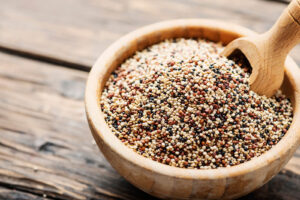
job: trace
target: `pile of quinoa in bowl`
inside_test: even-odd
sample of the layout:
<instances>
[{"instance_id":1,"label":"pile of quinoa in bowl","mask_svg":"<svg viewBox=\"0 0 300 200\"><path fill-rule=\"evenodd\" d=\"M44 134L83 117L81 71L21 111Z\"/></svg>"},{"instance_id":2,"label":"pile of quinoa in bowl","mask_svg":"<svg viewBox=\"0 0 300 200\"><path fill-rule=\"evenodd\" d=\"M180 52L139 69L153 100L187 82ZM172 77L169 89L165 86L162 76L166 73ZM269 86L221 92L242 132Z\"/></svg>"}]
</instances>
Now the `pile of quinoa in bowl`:
<instances>
[{"instance_id":1,"label":"pile of quinoa in bowl","mask_svg":"<svg viewBox=\"0 0 300 200\"><path fill-rule=\"evenodd\" d=\"M142 51L137 52L134 56L128 59L111 74L101 95L100 104L106 122L116 136L127 146L142 156L167 165L183 168L210 169L233 166L243 163L261 155L278 143L288 130L293 118L293 109L290 101L280 90L272 97L261 96L250 90L249 78L250 74L247 67L219 55L223 48L221 44L200 40L179 38L164 41L158 44L153 45Z\"/></svg>"}]
</instances>

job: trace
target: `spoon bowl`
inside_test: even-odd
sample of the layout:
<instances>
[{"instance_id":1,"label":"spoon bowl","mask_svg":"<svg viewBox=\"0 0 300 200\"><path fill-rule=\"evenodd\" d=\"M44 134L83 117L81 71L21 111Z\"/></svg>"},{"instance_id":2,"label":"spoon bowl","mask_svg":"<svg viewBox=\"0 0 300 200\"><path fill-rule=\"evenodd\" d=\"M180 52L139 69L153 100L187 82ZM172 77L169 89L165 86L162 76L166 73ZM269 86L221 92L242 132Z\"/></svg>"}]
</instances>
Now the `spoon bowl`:
<instances>
[{"instance_id":1,"label":"spoon bowl","mask_svg":"<svg viewBox=\"0 0 300 200\"><path fill-rule=\"evenodd\" d=\"M114 135L106 123L100 107L100 101L101 93L111 73L116 68L137 51L141 50L151 45L170 38L198 38L210 40L216 42L220 42L224 45L239 37L256 35L254 32L242 27L224 22L214 20L194 19L179 20L167 21L155 24L139 29L123 37L110 46L98 59L91 71L88 78L85 97L85 104L87 117L90 128L94 138L103 154L113 167L128 181L140 189L154 196L165 199L234 199L247 194L260 187L267 182L282 169L284 165L288 162L299 145L300 141L300 71L294 61L288 56L285 65L285 71L283 83L280 89L292 100L294 116L292 124L286 134L281 141L264 154L249 161L239 165L226 168L210 169L206 170L178 168L166 165L153 161L138 154L127 147Z\"/></svg>"}]
</instances>

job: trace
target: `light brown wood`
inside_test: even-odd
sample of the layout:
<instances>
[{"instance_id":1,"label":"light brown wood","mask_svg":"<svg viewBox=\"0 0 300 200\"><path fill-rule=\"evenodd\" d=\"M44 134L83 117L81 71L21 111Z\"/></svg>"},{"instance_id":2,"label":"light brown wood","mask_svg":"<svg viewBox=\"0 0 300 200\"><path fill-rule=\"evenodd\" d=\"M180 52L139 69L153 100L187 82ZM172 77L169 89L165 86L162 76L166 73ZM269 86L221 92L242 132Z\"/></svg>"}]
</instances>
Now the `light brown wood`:
<instances>
[{"instance_id":1,"label":"light brown wood","mask_svg":"<svg viewBox=\"0 0 300 200\"><path fill-rule=\"evenodd\" d=\"M250 77L250 85L252 90L259 94L268 96L269 97L273 95L281 86L284 76L284 64L287 56L291 49L300 42L300 0L293 0L281 15L275 24L270 30L263 34L247 37L240 38L231 42L221 54L225 56L229 56L236 52L236 50L240 50L246 57L250 64L252 69L252 73Z\"/></svg>"},{"instance_id":2,"label":"light brown wood","mask_svg":"<svg viewBox=\"0 0 300 200\"><path fill-rule=\"evenodd\" d=\"M255 33L240 26L235 25L213 20L189 19L191 20L178 20L163 22L145 27L137 30L123 37L110 46L99 58L93 67L89 75L86 89L85 102L87 116L90 128L97 143L102 152L114 168L127 180L142 190L150 194L161 198L182 199L233 199L245 195L267 183L271 178L279 172L292 156L299 145L300 141L300 113L299 109L300 103L300 71L294 61L290 58L287 59L285 70L285 77L282 89L292 100L294 107L294 117L293 122L289 130L282 140L274 147L269 151L261 156L243 164L228 168L222 168L210 170L183 169L161 164L139 155L127 147L115 136L112 133L105 121L99 105L99 99L106 80L112 71L136 51L163 40L167 38L182 37L196 37L208 39L226 44L239 37L254 35Z\"/></svg>"}]
</instances>

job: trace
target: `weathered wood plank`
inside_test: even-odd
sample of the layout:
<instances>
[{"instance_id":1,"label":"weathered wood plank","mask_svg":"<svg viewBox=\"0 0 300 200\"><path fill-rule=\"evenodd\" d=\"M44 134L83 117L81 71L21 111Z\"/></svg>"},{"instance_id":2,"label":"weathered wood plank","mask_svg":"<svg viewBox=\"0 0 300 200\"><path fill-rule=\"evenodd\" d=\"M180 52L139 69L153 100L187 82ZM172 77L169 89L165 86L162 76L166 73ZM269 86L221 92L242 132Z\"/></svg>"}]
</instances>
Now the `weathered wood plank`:
<instances>
[{"instance_id":1,"label":"weathered wood plank","mask_svg":"<svg viewBox=\"0 0 300 200\"><path fill-rule=\"evenodd\" d=\"M68 69L1 54L0 59L0 130L1 134L0 143L0 190L10 190L10 193L0 191L2 197L9 197L17 200L18 192L31 194L28 198L35 194L37 199L45 194L48 198L63 199L145 199L149 198L146 194L134 188L116 173L104 159L94 143L88 128L84 113L83 96L87 73Z\"/></svg>"},{"instance_id":2,"label":"weathered wood plank","mask_svg":"<svg viewBox=\"0 0 300 200\"><path fill-rule=\"evenodd\" d=\"M238 0L231 0L230 3L226 0L204 0L200 1L196 0L107 0L96 1L92 0L57 0L47 1L33 0L29 1L25 0L0 0L0 46L14 50L31 54L35 56L40 55L45 59L64 61L72 65L77 65L85 67L90 67L94 62L100 53L110 44L121 36L141 26L163 20L178 18L197 18L201 17L219 19L239 24L260 32L266 31L275 21L286 5L278 2L257 0L248 1ZM292 54L300 64L300 48L298 45Z\"/></svg>"},{"instance_id":3,"label":"weathered wood plank","mask_svg":"<svg viewBox=\"0 0 300 200\"><path fill-rule=\"evenodd\" d=\"M47 64L0 53L0 158L0 199L40 199L45 196L50 199L123 199L133 200L138 199L155 199L135 188L116 173L99 152L90 134L84 114L83 95L87 73ZM283 172L262 188L243 199L270 199L290 199L295 200L299 197L300 177L300 148L286 168L290 171Z\"/></svg>"},{"instance_id":4,"label":"weathered wood plank","mask_svg":"<svg viewBox=\"0 0 300 200\"><path fill-rule=\"evenodd\" d=\"M24 200L49 200L46 195L42 196L42 197L31 194L24 192L16 190L12 192L10 189L0 188L0 199L7 200L15 199Z\"/></svg>"}]
</instances>

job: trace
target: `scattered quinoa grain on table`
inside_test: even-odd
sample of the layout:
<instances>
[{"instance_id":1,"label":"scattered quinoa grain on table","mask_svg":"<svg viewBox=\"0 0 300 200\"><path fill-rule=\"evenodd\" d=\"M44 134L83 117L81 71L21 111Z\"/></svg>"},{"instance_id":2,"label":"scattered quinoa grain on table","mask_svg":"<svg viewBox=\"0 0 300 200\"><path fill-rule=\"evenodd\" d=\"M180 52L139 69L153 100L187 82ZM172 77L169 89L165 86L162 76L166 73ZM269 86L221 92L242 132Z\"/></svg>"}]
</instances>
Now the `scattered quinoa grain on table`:
<instances>
[{"instance_id":1,"label":"scattered quinoa grain on table","mask_svg":"<svg viewBox=\"0 0 300 200\"><path fill-rule=\"evenodd\" d=\"M293 113L290 100L279 91L271 98L261 96L250 90L248 79L250 75L247 68L237 64L233 61L219 55L223 48L221 44L200 40L179 38L163 41L133 55L111 74L102 93L100 103L106 122L116 136L127 146L143 156L158 162L169 165L184 168L208 169L238 165L262 154L278 143L288 130L292 121Z\"/></svg>"}]
</instances>

